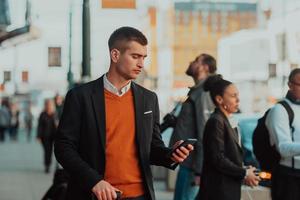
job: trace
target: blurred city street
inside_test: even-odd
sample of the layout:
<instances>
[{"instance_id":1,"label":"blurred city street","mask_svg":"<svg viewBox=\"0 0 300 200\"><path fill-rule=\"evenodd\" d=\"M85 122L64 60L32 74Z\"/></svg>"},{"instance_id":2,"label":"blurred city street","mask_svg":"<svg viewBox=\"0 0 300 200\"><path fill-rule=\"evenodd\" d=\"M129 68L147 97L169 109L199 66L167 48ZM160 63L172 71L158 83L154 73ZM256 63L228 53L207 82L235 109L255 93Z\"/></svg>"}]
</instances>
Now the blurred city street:
<instances>
[{"instance_id":1,"label":"blurred city street","mask_svg":"<svg viewBox=\"0 0 300 200\"><path fill-rule=\"evenodd\" d=\"M7 142L0 145L0 188L1 200L15 200L19 199L36 200L40 200L43 195L52 183L53 173L49 174L45 174L43 169L41 145L37 141L33 141L29 143L26 140L18 142Z\"/></svg>"},{"instance_id":2,"label":"blurred city street","mask_svg":"<svg viewBox=\"0 0 300 200\"><path fill-rule=\"evenodd\" d=\"M111 48L108 44L112 33L120 27L132 27L141 31L147 39L147 45L142 45L145 52L138 70L133 72L138 77L128 79L157 94L159 109L145 110L144 115L160 117L160 127L164 143L168 147L179 115L186 99L188 100L191 91L211 75L219 74L238 88L238 109L232 115L240 132L239 144L244 150L242 167L251 165L261 169L253 151L253 134L259 118L286 95L290 86L289 73L300 67L300 0L109 0L0 0L0 200L40 200L52 184L55 169L57 164L53 155L50 172L46 173L48 169L47 158L43 162L43 151L48 152L52 151L53 137L62 115L66 95L69 90L108 74L113 62ZM154 166L152 169L157 200L173 200L177 171L171 172L165 168ZM270 200L270 188L260 186L253 188L242 185L242 200ZM38 130L42 113L49 113L52 130L46 145L43 140L44 150L40 142L45 131ZM87 112L72 108L76 116L83 113L92 114L89 109ZM201 55L212 57L214 62L205 63ZM197 69L192 70L195 76L188 72L193 63L198 63ZM203 108L203 114L208 115L214 112ZM215 71L208 70L209 63L213 63ZM125 114L123 103L117 110ZM83 123L81 127L97 127ZM135 125L141 122L135 115ZM91 118L80 115L81 120ZM95 105L90 102L81 105ZM151 121L145 117L145 124ZM103 114L109 113L106 107ZM291 83L300 87L300 83ZM192 132L189 127L183 129ZM193 107L193 112L200 110ZM200 76L203 71L208 73ZM100 111L94 107L96 113ZM145 128L140 132L145 133Z\"/></svg>"},{"instance_id":3,"label":"blurred city street","mask_svg":"<svg viewBox=\"0 0 300 200\"><path fill-rule=\"evenodd\" d=\"M19 142L12 142L8 141L4 143L0 143L0 195L1 193L0 199L3 200L42 200L41 199L52 183L54 168L55 170L55 162L53 163L49 174L45 174L44 171L42 161L42 152L40 143L34 139L28 143L23 132L20 132ZM269 200L269 194L266 188L261 187L254 189L247 187L243 187L243 200L250 200L254 199L261 200ZM166 189L166 185L164 181L155 181L154 184L157 200L169 200L173 199L173 191L169 191Z\"/></svg>"},{"instance_id":4,"label":"blurred city street","mask_svg":"<svg viewBox=\"0 0 300 200\"><path fill-rule=\"evenodd\" d=\"M18 142L10 142L0 143L0 199L3 200L41 200L41 199L52 183L53 176L53 172L55 168L55 164L53 164L49 174L45 174L42 162L42 148L40 144L34 138L31 142L27 142L23 132L20 132L20 138ZM158 200L171 200L173 196L173 192L169 192L165 190L165 183L161 181L155 181L155 192Z\"/></svg>"}]
</instances>

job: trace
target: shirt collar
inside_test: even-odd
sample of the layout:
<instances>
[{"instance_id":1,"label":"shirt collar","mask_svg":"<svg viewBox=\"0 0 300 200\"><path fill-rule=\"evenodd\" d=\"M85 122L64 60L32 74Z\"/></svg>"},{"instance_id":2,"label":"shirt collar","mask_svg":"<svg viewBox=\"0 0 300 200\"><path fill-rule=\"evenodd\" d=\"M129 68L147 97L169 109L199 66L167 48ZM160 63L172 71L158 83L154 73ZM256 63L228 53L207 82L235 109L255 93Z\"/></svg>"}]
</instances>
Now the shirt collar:
<instances>
[{"instance_id":1,"label":"shirt collar","mask_svg":"<svg viewBox=\"0 0 300 200\"><path fill-rule=\"evenodd\" d=\"M131 81L129 81L129 83L122 88L121 87L120 93L118 90L108 79L106 74L105 74L103 79L104 83L104 88L110 92L119 96L123 96L124 94L130 90L131 86Z\"/></svg>"}]
</instances>

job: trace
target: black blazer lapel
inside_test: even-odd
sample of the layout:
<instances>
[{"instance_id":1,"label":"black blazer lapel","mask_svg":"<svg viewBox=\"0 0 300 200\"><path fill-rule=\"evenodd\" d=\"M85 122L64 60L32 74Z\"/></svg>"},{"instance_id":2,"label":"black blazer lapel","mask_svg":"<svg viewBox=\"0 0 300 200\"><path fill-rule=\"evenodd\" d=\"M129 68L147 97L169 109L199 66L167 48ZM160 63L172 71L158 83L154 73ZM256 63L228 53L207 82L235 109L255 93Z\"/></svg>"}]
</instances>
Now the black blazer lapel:
<instances>
[{"instance_id":1,"label":"black blazer lapel","mask_svg":"<svg viewBox=\"0 0 300 200\"><path fill-rule=\"evenodd\" d=\"M241 145L241 143L239 141L238 131L237 133L236 130L233 128L232 127L227 117L226 118L224 114L225 120L225 121L227 128L228 133L233 139L239 148L241 150L242 150Z\"/></svg>"},{"instance_id":2,"label":"black blazer lapel","mask_svg":"<svg viewBox=\"0 0 300 200\"><path fill-rule=\"evenodd\" d=\"M234 132L236 131L232 128L230 123L228 119L223 112L219 109L217 109L217 110L224 120L225 124L226 124L227 130L229 134L233 139L236 143L240 149L241 150L242 150L241 145L239 141L239 137L237 132Z\"/></svg>"},{"instance_id":3,"label":"black blazer lapel","mask_svg":"<svg viewBox=\"0 0 300 200\"><path fill-rule=\"evenodd\" d=\"M98 79L95 83L92 95L92 100L94 111L95 116L97 124L99 135L100 133L101 144L103 145L101 145L105 153L106 134L106 130L105 109L104 89L103 79L103 75L102 77Z\"/></svg>"},{"instance_id":4,"label":"black blazer lapel","mask_svg":"<svg viewBox=\"0 0 300 200\"><path fill-rule=\"evenodd\" d=\"M144 107L144 98L143 91L140 89L138 87L133 81L131 87L132 89L134 98L135 116L135 120L136 134L138 149L141 151L142 147L142 141L143 123L142 123ZM141 156L141 152L140 151L139 153Z\"/></svg>"},{"instance_id":5,"label":"black blazer lapel","mask_svg":"<svg viewBox=\"0 0 300 200\"><path fill-rule=\"evenodd\" d=\"M233 138L236 143L240 149L241 151L242 147L241 149L241 143L240 143L238 134L237 130L234 129L236 128L232 128L230 124L229 125L229 121L228 123L227 121L229 128L230 126L229 133Z\"/></svg>"}]
</instances>

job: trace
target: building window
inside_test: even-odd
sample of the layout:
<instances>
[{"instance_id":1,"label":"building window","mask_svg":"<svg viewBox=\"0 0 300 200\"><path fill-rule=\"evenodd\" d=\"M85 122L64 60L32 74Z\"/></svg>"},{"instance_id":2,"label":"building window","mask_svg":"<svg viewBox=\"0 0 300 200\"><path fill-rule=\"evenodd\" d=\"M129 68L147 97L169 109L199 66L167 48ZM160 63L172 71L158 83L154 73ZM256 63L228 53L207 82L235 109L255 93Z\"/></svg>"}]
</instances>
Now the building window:
<instances>
[{"instance_id":1,"label":"building window","mask_svg":"<svg viewBox=\"0 0 300 200\"><path fill-rule=\"evenodd\" d=\"M278 55L279 61L285 61L288 56L287 55L286 36L286 34L285 33L281 33L276 36L277 48Z\"/></svg>"},{"instance_id":2,"label":"building window","mask_svg":"<svg viewBox=\"0 0 300 200\"><path fill-rule=\"evenodd\" d=\"M222 33L226 33L227 31L227 26L228 20L227 22L228 13L226 12L221 12L221 31Z\"/></svg>"},{"instance_id":3,"label":"building window","mask_svg":"<svg viewBox=\"0 0 300 200\"><path fill-rule=\"evenodd\" d=\"M48 66L51 67L60 67L61 65L61 47L49 47L48 50Z\"/></svg>"},{"instance_id":4,"label":"building window","mask_svg":"<svg viewBox=\"0 0 300 200\"><path fill-rule=\"evenodd\" d=\"M192 36L193 43L196 43L198 38L199 32L198 34L199 24L199 12L194 11L193 14L192 22L193 24L193 38Z\"/></svg>"},{"instance_id":5,"label":"building window","mask_svg":"<svg viewBox=\"0 0 300 200\"><path fill-rule=\"evenodd\" d=\"M190 20L191 16L191 12L185 11L187 12L183 12L183 24L186 26L188 26L190 22L191 18Z\"/></svg>"},{"instance_id":6,"label":"building window","mask_svg":"<svg viewBox=\"0 0 300 200\"><path fill-rule=\"evenodd\" d=\"M277 73L276 66L277 65L273 63L269 63L269 78L272 78L276 77Z\"/></svg>"},{"instance_id":7,"label":"building window","mask_svg":"<svg viewBox=\"0 0 300 200\"><path fill-rule=\"evenodd\" d=\"M11 81L11 71L4 71L4 82L7 82Z\"/></svg>"},{"instance_id":8,"label":"building window","mask_svg":"<svg viewBox=\"0 0 300 200\"><path fill-rule=\"evenodd\" d=\"M180 25L181 19L181 12L177 10L175 12L175 25L178 25L176 26Z\"/></svg>"},{"instance_id":9,"label":"building window","mask_svg":"<svg viewBox=\"0 0 300 200\"><path fill-rule=\"evenodd\" d=\"M215 34L217 33L218 27L218 13L216 12L212 12L211 15L211 25L212 33Z\"/></svg>"},{"instance_id":10,"label":"building window","mask_svg":"<svg viewBox=\"0 0 300 200\"><path fill-rule=\"evenodd\" d=\"M29 76L29 72L27 71L22 71L22 82L27 83L28 83Z\"/></svg>"},{"instance_id":11,"label":"building window","mask_svg":"<svg viewBox=\"0 0 300 200\"><path fill-rule=\"evenodd\" d=\"M202 30L202 34L207 34L208 32L208 20L209 12L207 11L203 11L202 13L201 11L202 21L202 25L203 29Z\"/></svg>"}]
</instances>

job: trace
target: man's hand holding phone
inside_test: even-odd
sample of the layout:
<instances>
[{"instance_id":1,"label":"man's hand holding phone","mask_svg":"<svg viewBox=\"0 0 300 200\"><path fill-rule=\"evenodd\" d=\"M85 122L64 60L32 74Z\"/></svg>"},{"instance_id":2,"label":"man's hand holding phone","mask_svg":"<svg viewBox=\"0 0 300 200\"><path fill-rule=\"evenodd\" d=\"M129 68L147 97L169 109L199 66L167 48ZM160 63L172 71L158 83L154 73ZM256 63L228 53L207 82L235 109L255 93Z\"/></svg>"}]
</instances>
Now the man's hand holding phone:
<instances>
[{"instance_id":1,"label":"man's hand holding phone","mask_svg":"<svg viewBox=\"0 0 300 200\"><path fill-rule=\"evenodd\" d=\"M173 149L171 153L171 158L174 162L179 163L183 162L187 157L192 150L194 149L193 144L194 146L197 141L197 139L188 139L184 141L182 140L179 141L174 144Z\"/></svg>"}]
</instances>

